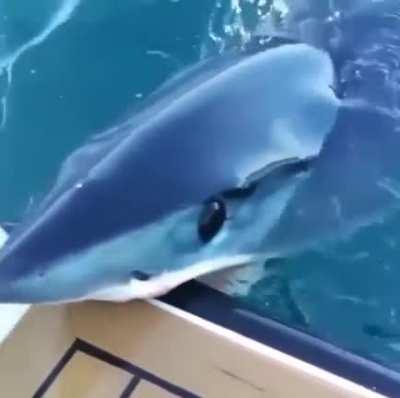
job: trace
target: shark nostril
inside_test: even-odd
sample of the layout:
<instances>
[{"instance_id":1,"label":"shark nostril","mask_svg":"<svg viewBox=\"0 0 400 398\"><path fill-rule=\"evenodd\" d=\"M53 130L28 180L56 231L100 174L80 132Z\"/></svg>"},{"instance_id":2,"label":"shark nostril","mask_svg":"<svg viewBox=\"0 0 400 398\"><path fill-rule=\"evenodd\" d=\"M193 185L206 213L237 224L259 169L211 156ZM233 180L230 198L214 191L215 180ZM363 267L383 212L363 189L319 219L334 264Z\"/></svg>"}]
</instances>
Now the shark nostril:
<instances>
[{"instance_id":1,"label":"shark nostril","mask_svg":"<svg viewBox=\"0 0 400 398\"><path fill-rule=\"evenodd\" d=\"M140 281L148 281L151 277L150 275L144 272L136 270L135 270L131 272L131 277Z\"/></svg>"}]
</instances>

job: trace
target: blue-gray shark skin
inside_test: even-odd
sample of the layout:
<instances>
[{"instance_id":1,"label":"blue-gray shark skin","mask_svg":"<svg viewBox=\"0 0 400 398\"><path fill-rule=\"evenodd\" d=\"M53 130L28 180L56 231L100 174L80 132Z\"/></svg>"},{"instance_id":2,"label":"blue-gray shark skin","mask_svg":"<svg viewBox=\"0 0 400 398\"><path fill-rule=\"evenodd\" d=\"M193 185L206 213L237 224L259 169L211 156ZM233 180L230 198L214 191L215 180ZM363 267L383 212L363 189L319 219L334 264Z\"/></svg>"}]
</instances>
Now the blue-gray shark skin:
<instances>
[{"instance_id":1,"label":"blue-gray shark skin","mask_svg":"<svg viewBox=\"0 0 400 398\"><path fill-rule=\"evenodd\" d=\"M334 74L330 58L326 53L304 44L290 44L245 56L241 54L227 62L206 62L192 72L190 78L173 82L152 105L128 121L95 138L70 156L66 161L55 185L36 212L16 229L0 253L0 302L42 303L75 301L89 299L120 300L157 296L192 278L220 269L251 262L270 255L264 239L279 218L296 189L309 172L301 168L295 172L284 167L267 173L268 165L277 165L286 159L307 159L318 154L326 137L335 122L339 104L331 88L334 82ZM199 219L208 201L236 187L245 187L248 177L257 176L256 189L248 194L228 196L223 199L227 217L215 235L206 243L199 235Z\"/></svg>"}]
</instances>

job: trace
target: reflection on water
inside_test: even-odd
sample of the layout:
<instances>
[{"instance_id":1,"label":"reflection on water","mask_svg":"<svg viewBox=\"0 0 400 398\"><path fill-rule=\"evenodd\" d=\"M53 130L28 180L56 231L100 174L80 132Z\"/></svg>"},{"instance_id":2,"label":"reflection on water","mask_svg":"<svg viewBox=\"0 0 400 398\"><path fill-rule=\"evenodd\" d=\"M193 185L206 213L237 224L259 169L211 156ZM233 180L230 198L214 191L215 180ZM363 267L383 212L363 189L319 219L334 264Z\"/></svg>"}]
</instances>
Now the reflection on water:
<instances>
[{"instance_id":1,"label":"reflection on water","mask_svg":"<svg viewBox=\"0 0 400 398\"><path fill-rule=\"evenodd\" d=\"M333 56L338 78L335 90L345 103L364 101L372 111L368 114L344 113L324 148L317 171L293 200L282 225L289 223L293 242L305 242L317 226L322 235L334 230L335 239L289 258L276 260L215 278L209 282L237 297L238 303L262 315L273 317L396 368L400 362L400 302L397 285L400 278L398 233L400 222L397 210L400 191L397 162L399 81L400 9L396 1L386 1L238 0L180 1L144 0L114 4L100 0L95 5L77 0L42 1L40 7L29 7L25 1L9 0L0 4L0 17L5 21L0 32L0 97L1 101L0 182L8 191L0 200L0 219L18 219L33 200L44 192L52 180L62 159L91 134L107 127L141 101L167 78L185 66L202 58L245 45L257 36L264 40L273 34L326 48ZM273 243L278 248L282 231L277 230Z\"/></svg>"}]
</instances>

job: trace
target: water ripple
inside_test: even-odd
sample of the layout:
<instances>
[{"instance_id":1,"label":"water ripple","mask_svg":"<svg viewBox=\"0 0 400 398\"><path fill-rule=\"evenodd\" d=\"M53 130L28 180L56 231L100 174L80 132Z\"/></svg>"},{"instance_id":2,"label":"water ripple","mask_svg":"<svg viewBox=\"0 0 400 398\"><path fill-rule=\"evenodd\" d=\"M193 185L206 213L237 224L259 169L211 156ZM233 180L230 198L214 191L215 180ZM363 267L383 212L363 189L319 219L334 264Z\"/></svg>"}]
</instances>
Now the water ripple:
<instances>
[{"instance_id":1,"label":"water ripple","mask_svg":"<svg viewBox=\"0 0 400 398\"><path fill-rule=\"evenodd\" d=\"M53 32L68 21L72 16L82 0L65 0L53 15L46 26L35 36L16 49L13 53L2 58L0 58L0 79L5 77L6 81L4 92L0 99L1 118L0 123L0 129L6 125L7 119L7 100L10 93L13 77L12 73L14 65L23 54L44 42Z\"/></svg>"}]
</instances>

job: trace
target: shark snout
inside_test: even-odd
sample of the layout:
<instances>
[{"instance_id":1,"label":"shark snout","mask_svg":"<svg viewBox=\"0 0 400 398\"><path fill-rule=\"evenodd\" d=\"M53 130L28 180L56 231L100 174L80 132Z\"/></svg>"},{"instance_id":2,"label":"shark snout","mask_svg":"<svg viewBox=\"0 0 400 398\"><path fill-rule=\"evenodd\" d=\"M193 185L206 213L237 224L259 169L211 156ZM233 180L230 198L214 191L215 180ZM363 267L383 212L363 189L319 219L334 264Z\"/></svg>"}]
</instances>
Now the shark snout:
<instances>
[{"instance_id":1,"label":"shark snout","mask_svg":"<svg viewBox=\"0 0 400 398\"><path fill-rule=\"evenodd\" d=\"M7 253L7 255L0 256L0 303L17 303L24 302L21 296L22 295L17 292L21 289L18 288L20 280L20 276L17 271L21 264L21 260L15 256Z\"/></svg>"},{"instance_id":2,"label":"shark snout","mask_svg":"<svg viewBox=\"0 0 400 398\"><path fill-rule=\"evenodd\" d=\"M13 242L0 249L0 303L30 303L52 301L49 292L53 290L51 281L48 278L48 274L47 270L48 266L47 262L36 261L35 257L27 255L27 246L25 241L21 242Z\"/></svg>"}]
</instances>

